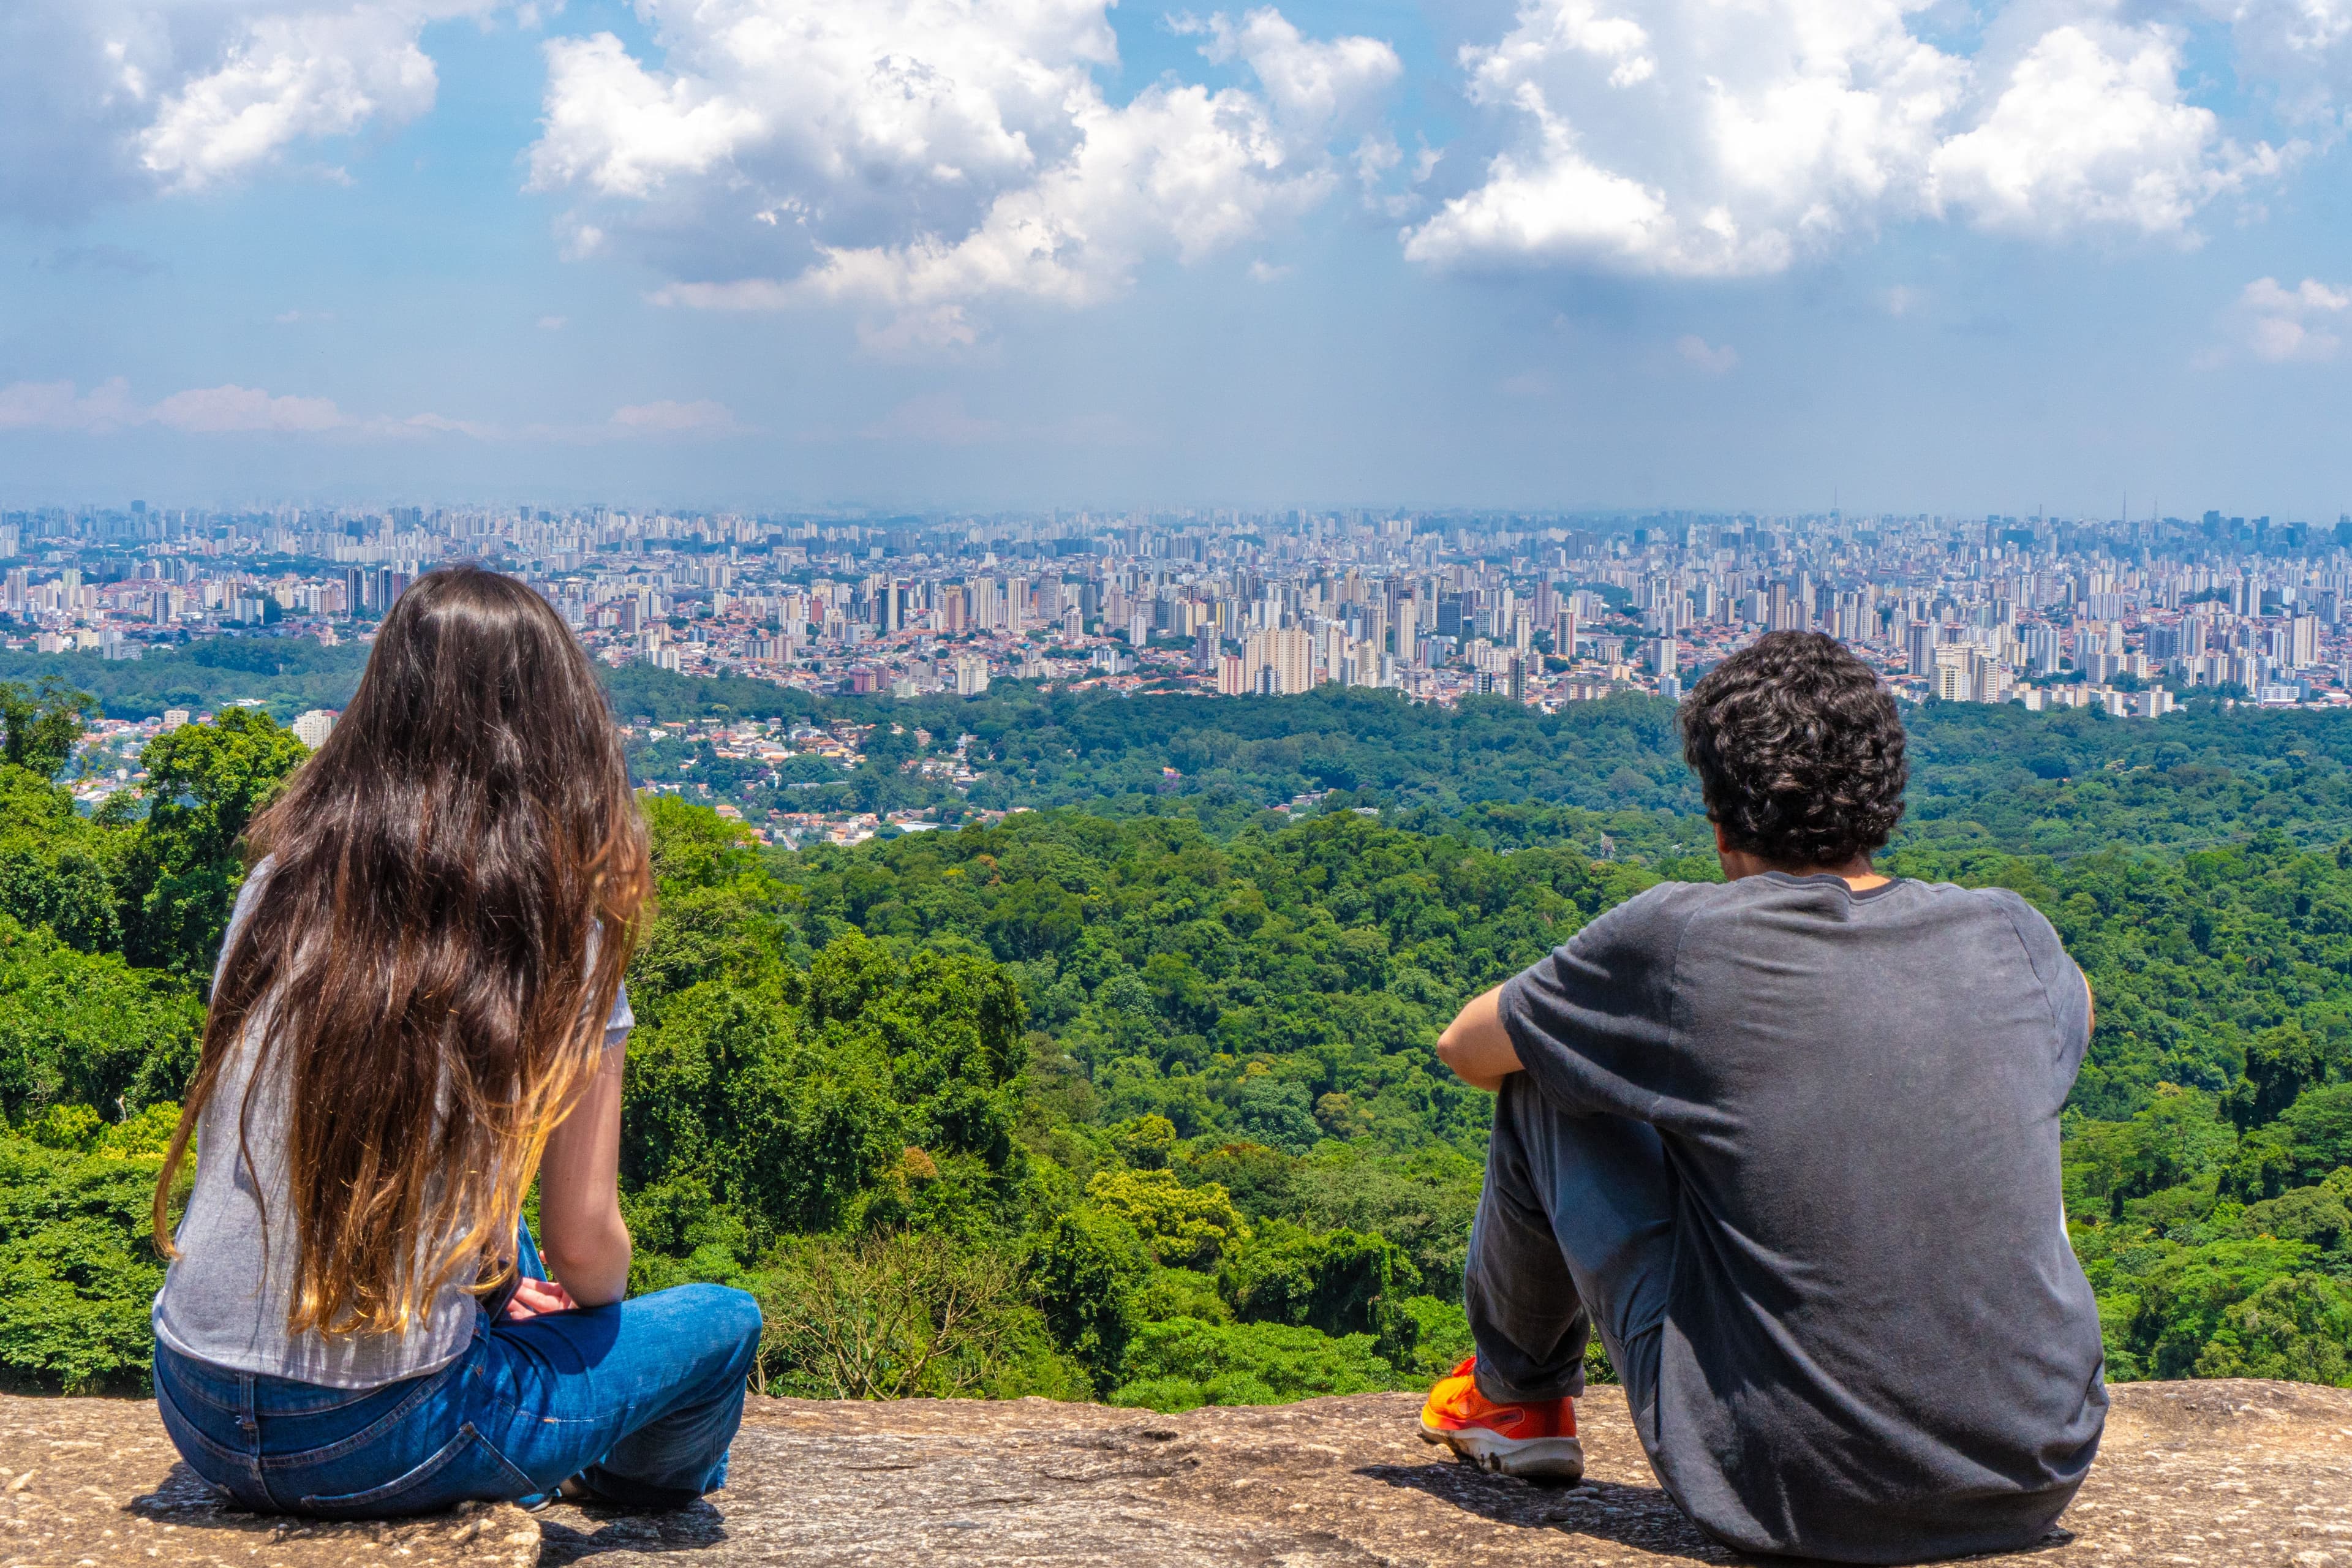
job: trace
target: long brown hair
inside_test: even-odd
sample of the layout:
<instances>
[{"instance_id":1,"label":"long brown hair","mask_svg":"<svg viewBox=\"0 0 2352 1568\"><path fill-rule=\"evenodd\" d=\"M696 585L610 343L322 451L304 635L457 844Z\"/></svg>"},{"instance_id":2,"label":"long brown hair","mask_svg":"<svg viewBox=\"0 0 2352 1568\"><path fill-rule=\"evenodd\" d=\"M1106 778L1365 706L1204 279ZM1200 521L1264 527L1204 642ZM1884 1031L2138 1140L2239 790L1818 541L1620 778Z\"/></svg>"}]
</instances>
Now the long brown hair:
<instances>
[{"instance_id":1,"label":"long brown hair","mask_svg":"<svg viewBox=\"0 0 2352 1568\"><path fill-rule=\"evenodd\" d=\"M203 1108L250 1030L256 1053L243 1111L267 1072L283 1071L295 1270L289 1331L339 1334L404 1331L452 1279L469 1285L511 1259L520 1208L551 1132L593 1071L604 1023L637 937L650 884L646 842L618 736L585 653L550 605L520 582L466 565L423 575L386 615L355 697L329 738L249 830L248 857L271 857L269 875L226 955L206 1020L202 1058L156 1187L157 1247L171 1257L164 1201Z\"/></svg>"}]
</instances>

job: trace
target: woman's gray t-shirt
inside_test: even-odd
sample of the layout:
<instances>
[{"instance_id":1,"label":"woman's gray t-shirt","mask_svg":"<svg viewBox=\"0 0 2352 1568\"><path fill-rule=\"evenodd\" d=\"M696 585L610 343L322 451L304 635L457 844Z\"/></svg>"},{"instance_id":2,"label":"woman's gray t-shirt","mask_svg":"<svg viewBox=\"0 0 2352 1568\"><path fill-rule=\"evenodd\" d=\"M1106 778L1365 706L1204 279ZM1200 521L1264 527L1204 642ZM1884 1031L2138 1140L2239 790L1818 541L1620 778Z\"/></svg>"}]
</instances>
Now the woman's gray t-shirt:
<instances>
[{"instance_id":1,"label":"woman's gray t-shirt","mask_svg":"<svg viewBox=\"0 0 2352 1568\"><path fill-rule=\"evenodd\" d=\"M1744 1549L1875 1563L1977 1551L2063 1509L2091 1463L2106 1409L2097 1304L2063 1230L2059 1118L2088 1046L2089 995L2048 921L2014 892L1898 880L1856 893L1840 878L1769 874L1723 885L1664 883L1617 907L1504 987L1500 1013L1530 1077L1561 1111L1628 1117L1657 1129L1675 1193L1675 1252L1659 1352L1654 1460L1673 1495L1717 1537Z\"/></svg>"},{"instance_id":2,"label":"woman's gray t-shirt","mask_svg":"<svg viewBox=\"0 0 2352 1568\"><path fill-rule=\"evenodd\" d=\"M152 1324L160 1342L184 1355L224 1368L337 1388L372 1388L436 1371L456 1359L469 1342L480 1310L464 1281L443 1287L418 1322L404 1333L335 1335L289 1332L287 1322L294 1274L290 1199L285 1157L288 1120L282 1066L254 1093L243 1131L252 1165L239 1156L239 1114L245 1108L256 1037L250 1027L200 1114L196 1137L200 1154L187 1209L174 1237L176 1253L153 1308ZM222 950L224 960L267 880L270 863L265 858L241 887ZM635 1020L623 987L606 1024L605 1049L621 1047ZM264 1248L264 1205L269 1219L268 1245Z\"/></svg>"}]
</instances>

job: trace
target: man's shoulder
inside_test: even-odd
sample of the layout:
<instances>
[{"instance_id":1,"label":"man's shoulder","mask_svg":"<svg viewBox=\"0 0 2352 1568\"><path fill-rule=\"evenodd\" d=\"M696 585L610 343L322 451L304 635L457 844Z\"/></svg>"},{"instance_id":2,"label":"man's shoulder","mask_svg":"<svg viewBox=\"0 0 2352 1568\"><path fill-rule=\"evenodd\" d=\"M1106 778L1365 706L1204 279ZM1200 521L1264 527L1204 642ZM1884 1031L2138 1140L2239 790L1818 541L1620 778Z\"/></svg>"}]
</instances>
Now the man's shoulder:
<instances>
[{"instance_id":1,"label":"man's shoulder","mask_svg":"<svg viewBox=\"0 0 2352 1568\"><path fill-rule=\"evenodd\" d=\"M1816 910L1841 923L1868 923L1867 915L1939 925L1959 921L2046 925L2046 921L2028 900L2011 889L1900 878L1855 894L1831 877L1799 878L1768 875L1723 883L1667 883L1649 889L1642 898L1657 898L1651 918L1672 918L1685 923L1696 918L1739 920L1769 910Z\"/></svg>"}]
</instances>

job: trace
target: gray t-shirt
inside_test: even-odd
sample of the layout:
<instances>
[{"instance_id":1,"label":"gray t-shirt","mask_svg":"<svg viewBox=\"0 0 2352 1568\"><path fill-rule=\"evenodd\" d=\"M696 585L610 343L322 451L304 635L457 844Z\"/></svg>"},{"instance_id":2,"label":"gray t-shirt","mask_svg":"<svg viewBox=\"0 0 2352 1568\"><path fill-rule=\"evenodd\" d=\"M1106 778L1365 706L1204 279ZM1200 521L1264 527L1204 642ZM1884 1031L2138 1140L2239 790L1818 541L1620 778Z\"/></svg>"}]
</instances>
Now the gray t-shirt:
<instances>
[{"instance_id":1,"label":"gray t-shirt","mask_svg":"<svg viewBox=\"0 0 2352 1568\"><path fill-rule=\"evenodd\" d=\"M464 1352L480 1310L464 1280L442 1288L419 1322L404 1333L334 1335L288 1332L287 1321L294 1272L291 1204L285 1157L288 1120L282 1061L254 1096L244 1131L252 1167L239 1156L238 1120L246 1100L256 1037L250 1026L200 1115L197 1137L200 1154L187 1210L174 1238L176 1251L151 1318L158 1339L182 1354L225 1368L338 1388L373 1388L440 1369ZM223 948L223 961L268 878L270 862L265 858L241 887ZM605 1049L621 1048L635 1021L624 986L606 1023ZM270 1223L264 1248L264 1205Z\"/></svg>"},{"instance_id":2,"label":"gray t-shirt","mask_svg":"<svg viewBox=\"0 0 2352 1568\"><path fill-rule=\"evenodd\" d=\"M1676 1195L1675 1249L1652 1426L1660 1478L1702 1527L1743 1549L1884 1563L2009 1546L2062 1510L2092 1462L2106 1409L2097 1307L2063 1231L2058 1118L2088 1046L2088 991L2049 923L2016 893L1898 880L1857 894L1837 877L1769 874L1726 884L1662 884L1605 914L1504 988L1501 1015L1526 1067L1548 1100L1566 1112L1622 1114L1658 1129Z\"/></svg>"}]
</instances>

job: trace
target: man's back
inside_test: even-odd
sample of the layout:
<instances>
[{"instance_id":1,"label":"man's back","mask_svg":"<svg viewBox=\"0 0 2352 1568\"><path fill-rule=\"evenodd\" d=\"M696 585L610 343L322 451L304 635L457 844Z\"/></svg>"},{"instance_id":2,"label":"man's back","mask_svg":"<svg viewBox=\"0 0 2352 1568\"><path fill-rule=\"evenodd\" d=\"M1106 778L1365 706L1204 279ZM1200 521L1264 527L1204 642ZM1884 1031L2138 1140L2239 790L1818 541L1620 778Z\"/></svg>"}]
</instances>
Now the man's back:
<instances>
[{"instance_id":1,"label":"man's back","mask_svg":"<svg viewBox=\"0 0 2352 1568\"><path fill-rule=\"evenodd\" d=\"M2095 1303L2063 1235L2057 1119L2088 1043L2088 994L2046 921L2014 894L1898 880L1855 892L1843 878L1772 873L1725 884L1666 884L1612 911L1505 989L1501 1015L1543 1096L1566 1112L1624 1115L1658 1129L1673 1181L1676 1242L1665 1320L1658 1335L1655 1412L1641 1412L1661 1477L1703 1525L1746 1548L1888 1561L2016 1545L2055 1519L2088 1468L2105 1409Z\"/></svg>"}]
</instances>

